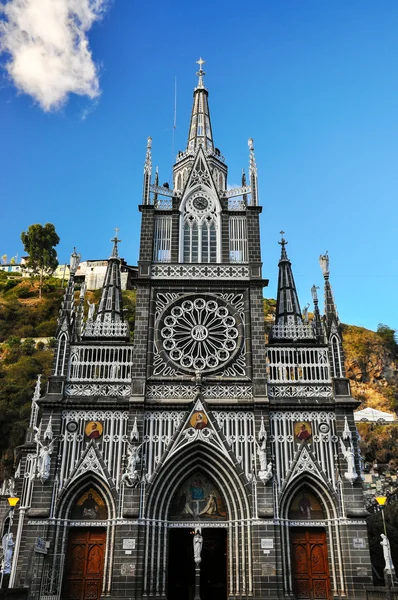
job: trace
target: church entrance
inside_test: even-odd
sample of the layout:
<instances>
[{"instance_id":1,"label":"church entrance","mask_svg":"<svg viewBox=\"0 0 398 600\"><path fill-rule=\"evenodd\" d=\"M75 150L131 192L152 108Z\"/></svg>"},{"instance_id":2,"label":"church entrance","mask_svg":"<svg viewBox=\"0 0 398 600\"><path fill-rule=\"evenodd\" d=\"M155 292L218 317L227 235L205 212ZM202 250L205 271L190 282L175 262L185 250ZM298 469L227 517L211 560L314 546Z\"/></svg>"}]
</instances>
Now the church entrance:
<instances>
[{"instance_id":1,"label":"church entrance","mask_svg":"<svg viewBox=\"0 0 398 600\"><path fill-rule=\"evenodd\" d=\"M74 528L70 529L66 558L63 589L62 596L62 600L99 600L101 595L106 539L106 533L105 529L94 527L96 528Z\"/></svg>"},{"instance_id":2,"label":"church entrance","mask_svg":"<svg viewBox=\"0 0 398 600\"><path fill-rule=\"evenodd\" d=\"M201 556L201 578L200 593L202 600L226 600L227 596L227 531L222 528L202 528L203 544ZM193 600L195 593L195 567L193 549L193 543L194 529L188 529L170 528L169 533L169 547L168 594L168 600Z\"/></svg>"},{"instance_id":3,"label":"church entrance","mask_svg":"<svg viewBox=\"0 0 398 600\"><path fill-rule=\"evenodd\" d=\"M293 575L293 586L295 598L300 599L313 599L330 600L330 582L327 551L326 533L325 530L316 528L298 528L291 530L292 557Z\"/></svg>"}]
</instances>

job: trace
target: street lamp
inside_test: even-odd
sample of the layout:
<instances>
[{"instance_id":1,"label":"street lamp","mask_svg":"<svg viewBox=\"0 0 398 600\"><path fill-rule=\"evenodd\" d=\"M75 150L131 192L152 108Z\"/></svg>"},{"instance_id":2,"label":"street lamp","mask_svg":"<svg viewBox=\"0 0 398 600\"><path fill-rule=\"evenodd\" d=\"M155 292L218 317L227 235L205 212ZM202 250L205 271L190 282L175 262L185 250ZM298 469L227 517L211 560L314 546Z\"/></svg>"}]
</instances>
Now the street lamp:
<instances>
[{"instance_id":1,"label":"street lamp","mask_svg":"<svg viewBox=\"0 0 398 600\"><path fill-rule=\"evenodd\" d=\"M3 555L1 575L0 582L0 591L3 587L3 582L7 560L8 546L10 537L10 533L12 524L12 520L15 507L19 501L19 498L15 496L12 496L7 498L10 507L9 516L9 520L7 534L7 541L3 550L4 555ZM12 549L11 552L9 568L11 571L11 565Z\"/></svg>"},{"instance_id":2,"label":"street lamp","mask_svg":"<svg viewBox=\"0 0 398 600\"><path fill-rule=\"evenodd\" d=\"M390 569L391 564L392 566L391 552L388 540L385 517L384 514L384 507L387 501L387 496L376 496L376 500L378 504L381 508L382 517L384 530L384 534L386 539L388 552L388 558L389 566L386 561L386 566L384 572L385 581L387 586L387 599L391 599L391 593L390 591L391 583L387 569L387 565ZM393 574L390 570L391 575L391 579L393 579Z\"/></svg>"},{"instance_id":3,"label":"street lamp","mask_svg":"<svg viewBox=\"0 0 398 600\"><path fill-rule=\"evenodd\" d=\"M387 538L386 524L384 514L384 505L386 504L387 498L386 496L378 496L375 498L378 504L381 508L382 518L383 519L384 533L386 536Z\"/></svg>"}]
</instances>

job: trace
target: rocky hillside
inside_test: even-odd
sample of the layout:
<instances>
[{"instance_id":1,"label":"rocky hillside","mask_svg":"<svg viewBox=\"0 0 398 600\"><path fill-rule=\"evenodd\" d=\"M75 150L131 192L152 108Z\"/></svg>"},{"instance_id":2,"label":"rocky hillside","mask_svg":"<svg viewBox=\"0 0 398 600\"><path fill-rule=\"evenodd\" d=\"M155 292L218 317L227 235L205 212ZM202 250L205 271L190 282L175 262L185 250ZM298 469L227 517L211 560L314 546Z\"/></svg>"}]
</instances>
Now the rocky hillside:
<instances>
[{"instance_id":1,"label":"rocky hillside","mask_svg":"<svg viewBox=\"0 0 398 600\"><path fill-rule=\"evenodd\" d=\"M12 470L14 448L22 443L29 416L31 399L37 375L42 372L42 388L44 392L47 378L51 371L53 338L56 328L57 317L63 293L60 280L50 279L45 283L42 301L38 297L37 281L18 277L9 280L4 272L0 272L0 479ZM353 395L362 402L362 407L368 406L391 412L398 409L398 347L394 338L394 331L383 325L375 332L347 324L344 328L344 343L347 375L351 381ZM377 461L383 463L396 462L398 467L398 453L397 449L398 427L394 425L383 427L361 423L362 451L367 461ZM132 332L134 330L135 302L135 291L123 292L124 304ZM270 327L275 309L275 299L264 299L266 329ZM97 290L88 294L88 300L98 302L101 293Z\"/></svg>"}]
</instances>

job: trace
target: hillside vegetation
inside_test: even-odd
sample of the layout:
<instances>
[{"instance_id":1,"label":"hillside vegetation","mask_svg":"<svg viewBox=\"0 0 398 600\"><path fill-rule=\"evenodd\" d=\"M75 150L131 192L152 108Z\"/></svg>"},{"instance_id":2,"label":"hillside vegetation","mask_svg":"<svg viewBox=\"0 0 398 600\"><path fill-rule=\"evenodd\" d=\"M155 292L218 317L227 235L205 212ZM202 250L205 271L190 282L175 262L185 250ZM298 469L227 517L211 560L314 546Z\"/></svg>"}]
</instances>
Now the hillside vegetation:
<instances>
[{"instance_id":1,"label":"hillside vegetation","mask_svg":"<svg viewBox=\"0 0 398 600\"><path fill-rule=\"evenodd\" d=\"M64 291L60 286L62 282L58 279L47 279L43 286L43 298L39 299L38 279L17 277L9 280L4 272L0 271L0 480L11 474L14 461L14 449L24 442L25 432L29 422L32 395L38 374L42 374L42 392L43 394L52 368L54 340L57 324L57 319ZM123 297L126 317L130 325L131 331L134 331L135 305L135 291L125 291ZM86 297L91 301L98 303L101 293L100 289L93 292L88 292ZM79 292L75 295L77 302ZM84 309L87 313L87 302Z\"/></svg>"},{"instance_id":2,"label":"hillside vegetation","mask_svg":"<svg viewBox=\"0 0 398 600\"><path fill-rule=\"evenodd\" d=\"M51 371L55 330L63 293L60 280L51 278L45 281L41 301L38 296L38 280L18 277L10 279L0 270L0 479L11 473L14 448L24 442L24 433L28 424L32 396L38 374L42 373L42 390L44 394L47 379ZM344 325L344 346L346 357L346 372L351 381L353 395L362 402L362 407L369 406L390 412L398 409L398 347L394 338L394 331L383 325L375 332L351 325ZM362 453L366 461L373 462L398 464L398 453L397 449L398 425L379 426L360 423L359 428L362 439ZM135 314L135 291L125 291L123 297L126 317L133 333ZM275 299L264 299L264 310L266 329L271 326L275 307ZM87 293L87 299L98 304L101 290Z\"/></svg>"}]
</instances>

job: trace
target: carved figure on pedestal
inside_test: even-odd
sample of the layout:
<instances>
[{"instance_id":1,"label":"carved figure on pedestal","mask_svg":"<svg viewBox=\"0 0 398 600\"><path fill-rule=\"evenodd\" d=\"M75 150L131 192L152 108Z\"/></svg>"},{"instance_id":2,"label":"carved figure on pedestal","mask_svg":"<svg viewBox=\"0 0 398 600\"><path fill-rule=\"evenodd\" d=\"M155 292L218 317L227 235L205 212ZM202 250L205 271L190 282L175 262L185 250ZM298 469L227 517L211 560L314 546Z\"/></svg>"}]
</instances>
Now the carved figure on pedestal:
<instances>
[{"instance_id":1,"label":"carved figure on pedestal","mask_svg":"<svg viewBox=\"0 0 398 600\"><path fill-rule=\"evenodd\" d=\"M194 560L196 565L199 565L201 561L201 554L203 543L203 538L201 534L201 530L202 529L198 528L195 530L195 534L193 539L194 555Z\"/></svg>"},{"instance_id":2,"label":"carved figure on pedestal","mask_svg":"<svg viewBox=\"0 0 398 600\"><path fill-rule=\"evenodd\" d=\"M3 553L2 562L2 574L6 575L10 574L11 570L12 559L14 543L13 538L13 533L8 533L3 536L2 541L2 549Z\"/></svg>"},{"instance_id":3,"label":"carved figure on pedestal","mask_svg":"<svg viewBox=\"0 0 398 600\"><path fill-rule=\"evenodd\" d=\"M139 476L138 474L137 465L140 461L139 452L143 444L136 446L130 443L129 442L127 451L128 453L128 457L127 464L125 472L122 477L121 481L130 487L138 483Z\"/></svg>"},{"instance_id":4,"label":"carved figure on pedestal","mask_svg":"<svg viewBox=\"0 0 398 600\"><path fill-rule=\"evenodd\" d=\"M391 574L395 571L394 566L392 560L391 552L390 543L386 535L385 534L381 534L382 541L379 543L382 545L384 561L385 561L385 565L384 569L387 573Z\"/></svg>"},{"instance_id":5,"label":"carved figure on pedestal","mask_svg":"<svg viewBox=\"0 0 398 600\"><path fill-rule=\"evenodd\" d=\"M88 320L93 321L94 319L95 310L95 306L96 306L94 302L92 303L91 304L89 300L87 300L88 306L89 307L88 312Z\"/></svg>"},{"instance_id":6,"label":"carved figure on pedestal","mask_svg":"<svg viewBox=\"0 0 398 600\"><path fill-rule=\"evenodd\" d=\"M355 469L355 457L353 445L351 441L349 447L346 447L342 439L340 437L340 444L342 453L344 457L347 462L347 470L344 474L345 478L352 484L358 477L358 475Z\"/></svg>"},{"instance_id":7,"label":"carved figure on pedestal","mask_svg":"<svg viewBox=\"0 0 398 600\"><path fill-rule=\"evenodd\" d=\"M43 442L40 440L41 428L41 424L36 430L34 438L37 450L37 478L43 483L50 477L51 455L52 454L55 441L52 437L51 420L45 432Z\"/></svg>"}]
</instances>

